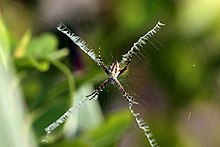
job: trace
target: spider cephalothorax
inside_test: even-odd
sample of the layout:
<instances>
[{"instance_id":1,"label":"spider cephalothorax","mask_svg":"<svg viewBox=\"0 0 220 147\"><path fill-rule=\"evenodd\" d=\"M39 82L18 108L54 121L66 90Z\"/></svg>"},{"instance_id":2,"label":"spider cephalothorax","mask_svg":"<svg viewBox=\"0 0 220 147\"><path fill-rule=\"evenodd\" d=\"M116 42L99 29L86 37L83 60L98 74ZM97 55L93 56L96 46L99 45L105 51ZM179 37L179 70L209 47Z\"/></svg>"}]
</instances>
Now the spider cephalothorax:
<instances>
[{"instance_id":1,"label":"spider cephalothorax","mask_svg":"<svg viewBox=\"0 0 220 147\"><path fill-rule=\"evenodd\" d=\"M103 82L100 86L89 95L86 96L91 98L89 99L92 99L96 97L106 86L108 83L115 84L116 84L119 89L123 95L123 96L127 97L126 98L129 102L131 101L136 104L138 103L130 96L129 96L128 92L127 94L124 89L120 83L117 78L119 76L127 70L127 68L129 65L131 61L131 59L128 60L126 65L125 65L121 70L120 65L118 61L113 62L109 67L108 70L106 67L104 63L101 58L100 51L99 49L99 54L98 59L100 62L101 68L107 73L108 77L108 79Z\"/></svg>"}]
</instances>

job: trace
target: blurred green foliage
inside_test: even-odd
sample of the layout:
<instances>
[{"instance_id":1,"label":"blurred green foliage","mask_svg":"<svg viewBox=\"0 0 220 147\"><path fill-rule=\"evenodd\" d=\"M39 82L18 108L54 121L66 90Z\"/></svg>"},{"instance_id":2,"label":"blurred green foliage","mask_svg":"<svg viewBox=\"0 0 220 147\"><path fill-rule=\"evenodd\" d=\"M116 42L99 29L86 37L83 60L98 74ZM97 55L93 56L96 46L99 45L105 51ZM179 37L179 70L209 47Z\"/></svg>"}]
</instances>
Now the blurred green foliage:
<instances>
[{"instance_id":1,"label":"blurred green foliage","mask_svg":"<svg viewBox=\"0 0 220 147\"><path fill-rule=\"evenodd\" d=\"M137 99L141 104L139 108L144 116L160 146L205 147L209 146L216 147L220 146L219 138L220 132L219 126L220 118L219 100L220 76L220 2L216 0L204 0L192 1L178 0L174 1L150 0L124 0L120 1L113 0L109 1L93 1L93 8L89 2L85 2L83 6L74 1L72 5L64 2L57 4L67 12L58 16L68 25L96 50L100 47L103 60L108 64L116 60L120 60L122 54L126 53L133 43L160 20L167 25L140 52L147 58L134 58L128 73L119 79L130 93L134 93L138 95ZM11 1L3 0L0 10L0 37L1 93L1 129L10 126L24 128L16 123L16 119L10 120L5 115L16 118L17 113L23 116L19 124L24 124L30 128L30 138L19 132L8 131L7 137L4 136L5 130L0 133L0 146L17 146L16 139L21 140L26 137L29 146L59 146L66 147L70 146L79 147L116 146L137 147L149 146L144 134L136 126L128 131L132 119L127 110L122 110L127 103L114 87L109 86L100 95L99 100L101 108L97 100L90 106L86 104L76 116L70 123L60 127L50 136L50 144L45 144L41 142L45 134L44 128L61 116L70 106L88 94L106 78L105 74L84 54L77 50L72 56L71 51L75 49L69 43L66 36L62 36L56 32L59 38L51 32L56 28L44 27L51 20L43 15L37 16L45 11L42 7L49 11L54 8L55 14L59 13L59 9L55 7L54 2L45 3L36 1ZM8 101L15 103L17 97L12 95L8 96L6 92L13 93L14 87L21 89L23 96L21 95L22 108L14 110L15 105L8 105ZM84 122L89 129L82 127ZM7 75L13 75L10 80ZM69 10L66 5L73 7ZM82 69L77 68L80 64ZM115 113L110 113L114 109ZM104 114L99 109L103 110Z\"/></svg>"},{"instance_id":2,"label":"blurred green foliage","mask_svg":"<svg viewBox=\"0 0 220 147\"><path fill-rule=\"evenodd\" d=\"M23 136L25 134L17 134L22 132L19 132L13 127L12 133L8 132L7 140L1 141L1 146L39 146L37 145L46 146L92 146L96 147L107 146L114 146L117 144L119 137L128 129L131 119L131 117L127 110L116 113L110 117L101 125L91 129L89 129L85 132L71 141L66 141L60 142L59 139L63 136L61 132L54 135L49 136L50 144L45 144L41 141L45 138L45 133L44 129L66 111L70 106L73 96L79 99L83 98L87 94L93 90L84 91L79 94L80 91L75 91L74 81L72 73L65 64L60 60L68 55L68 49L58 49L58 40L53 34L45 33L33 39L30 31L27 31L18 41L12 40L11 42L10 33L4 23L4 21L1 16L0 24L1 56L1 68L5 69L9 68L12 69L11 60L16 65L17 75L14 77L19 79L19 83L24 93L24 98L22 103L27 103L27 108L31 112L24 117L21 123L25 123L20 126L14 126L24 128L23 125L27 125L31 125L33 127L38 143L34 141L30 142L26 142L26 137L23 143L19 145L15 142L8 143L9 140L19 135ZM95 120L96 125L98 122L98 118L101 113L98 113L95 107L100 107L97 105L87 104L84 109L88 109L89 105L95 108L89 108L89 113L87 110L87 114L78 114L83 116L84 121L88 118ZM56 69L50 69L51 64L52 65L62 72L60 75L53 73ZM7 127L7 122L11 120L1 121L1 124ZM41 91L50 92L45 95L38 94ZM4 111L14 111L9 108L1 110ZM62 79L62 75L66 76L67 81ZM4 95L2 90L5 87L1 86L1 94ZM8 117L16 118L14 114ZM83 89L89 89L85 86L82 86ZM59 101L54 99L59 96ZM45 76L45 81L41 79ZM16 111L24 112L20 109ZM78 120L76 116L73 120ZM14 124L19 123L14 120ZM92 77L96 78L97 74ZM81 82L86 80L80 79ZM69 88L69 92L65 90ZM30 122L26 122L27 118ZM4 101L3 97L0 99ZM77 127L77 132L79 131ZM87 124L93 123L91 122Z\"/></svg>"}]
</instances>

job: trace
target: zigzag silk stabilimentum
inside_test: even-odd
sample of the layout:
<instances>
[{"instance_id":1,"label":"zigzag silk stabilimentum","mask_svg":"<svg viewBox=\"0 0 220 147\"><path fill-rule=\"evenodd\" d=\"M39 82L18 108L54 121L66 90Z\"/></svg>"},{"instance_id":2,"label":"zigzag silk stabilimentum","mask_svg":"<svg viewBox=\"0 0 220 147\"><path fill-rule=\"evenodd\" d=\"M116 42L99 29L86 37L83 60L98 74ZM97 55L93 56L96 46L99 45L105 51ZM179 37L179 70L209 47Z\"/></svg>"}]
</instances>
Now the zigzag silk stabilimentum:
<instances>
[{"instance_id":1,"label":"zigzag silk stabilimentum","mask_svg":"<svg viewBox=\"0 0 220 147\"><path fill-rule=\"evenodd\" d=\"M149 39L159 31L164 24L159 21L154 27L153 29L152 29L143 36L139 38L139 39L131 48L126 54L122 55L122 59L120 62L116 61L114 62L107 68L101 58L100 54L100 52L98 57L96 56L94 51L87 46L85 41L80 38L80 37L76 35L62 23L62 22L58 24L57 29L61 32L68 36L75 44L79 46L80 49L88 55L105 71L108 76L108 79L103 82L99 87L92 92L92 94L86 96L83 100L79 101L76 105L72 107L58 119L47 127L45 130L47 134L47 136L51 133L59 126L63 123L74 113L80 109L87 100L91 100L96 99L98 95L105 87L108 83L115 84L126 99L128 102L129 109L140 129L142 129L149 142L151 146L152 147L158 147L158 143L156 141L153 137L153 135L150 131L149 126L145 123L144 119L140 116L140 113L134 111L133 109L133 105L138 105L138 102L131 96L125 90L117 78L119 76L126 71L129 65L130 65L131 59L134 55L137 55L140 51L140 47L143 47ZM126 63L126 65L122 68L120 68L120 63Z\"/></svg>"}]
</instances>

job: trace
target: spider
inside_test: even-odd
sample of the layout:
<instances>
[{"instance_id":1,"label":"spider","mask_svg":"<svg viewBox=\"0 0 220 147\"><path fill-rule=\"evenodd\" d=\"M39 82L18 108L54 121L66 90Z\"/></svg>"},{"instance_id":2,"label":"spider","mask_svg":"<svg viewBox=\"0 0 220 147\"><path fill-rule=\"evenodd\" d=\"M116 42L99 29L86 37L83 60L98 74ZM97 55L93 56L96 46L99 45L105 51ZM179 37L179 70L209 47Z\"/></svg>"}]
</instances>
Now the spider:
<instances>
[{"instance_id":1,"label":"spider","mask_svg":"<svg viewBox=\"0 0 220 147\"><path fill-rule=\"evenodd\" d=\"M125 66L121 69L118 61L113 62L108 69L102 60L100 53L100 48L98 58L95 54L94 51L87 46L85 41L78 36L76 35L70 30L62 23L58 24L57 29L69 37L74 43L80 47L80 49L90 56L105 72L108 76L108 79L103 82L100 86L89 95L85 96L87 97L91 100L95 98L105 87L108 83L115 84L116 84L123 96L127 99L129 103L134 104L138 104L138 102L131 96L127 93L117 78L119 76L126 71L131 62L131 59L133 55L137 55L137 52L140 52L140 47L142 47L149 39L151 37L159 31L160 27L166 25L159 21L154 27L153 29L152 29L139 39L126 54L122 55L122 59L120 63L124 63L126 62Z\"/></svg>"},{"instance_id":2,"label":"spider","mask_svg":"<svg viewBox=\"0 0 220 147\"><path fill-rule=\"evenodd\" d=\"M77 108L76 106L77 109L82 106L82 102L86 101L87 99L91 100L98 96L101 91L105 88L108 83L115 84L118 88L122 94L127 100L129 104L129 107L130 111L134 117L140 129L142 129L147 137L149 142L152 147L157 147L158 145L155 139L151 137L154 135L150 132L150 131L149 127L140 116L140 113L135 113L132 107L134 104L138 104L138 102L131 96L125 90L117 78L118 77L126 71L130 64L133 56L140 52L140 48L147 43L145 42L148 41L151 43L149 39L150 38L160 30L161 26L162 26L166 25L159 21L154 27L153 29L152 29L143 36L139 38L140 39L136 42L134 44L131 48L126 54L122 55L122 59L120 62L116 61L114 62L107 68L105 64L102 60L100 53L100 48L99 51L98 58L92 49L91 49L87 46L85 41L78 36L76 35L67 28L62 22L58 24L57 29L66 35L83 51L93 59L102 69L108 76L108 79L107 79L96 89L89 95L86 96L86 99L84 99L78 103ZM73 111L73 107L72 107L62 116L55 122L49 126L45 129L48 134L52 132L59 124L63 123L66 119L70 117L70 115ZM125 63L125 66L122 68L120 68L120 63Z\"/></svg>"},{"instance_id":3,"label":"spider","mask_svg":"<svg viewBox=\"0 0 220 147\"><path fill-rule=\"evenodd\" d=\"M111 65L110 64L108 69L102 60L100 53L100 49L99 48L99 52L98 59L99 59L101 68L103 69L108 76L108 79L107 79L96 89L89 95L85 96L87 97L91 97L88 99L91 100L97 96L106 86L108 83L115 84L116 84L123 96L127 99L129 103L136 104L138 104L138 102L129 95L125 90L117 78L118 77L126 71L131 62L131 58L129 58L126 65L122 68L120 68L120 65L118 61L113 62Z\"/></svg>"}]
</instances>

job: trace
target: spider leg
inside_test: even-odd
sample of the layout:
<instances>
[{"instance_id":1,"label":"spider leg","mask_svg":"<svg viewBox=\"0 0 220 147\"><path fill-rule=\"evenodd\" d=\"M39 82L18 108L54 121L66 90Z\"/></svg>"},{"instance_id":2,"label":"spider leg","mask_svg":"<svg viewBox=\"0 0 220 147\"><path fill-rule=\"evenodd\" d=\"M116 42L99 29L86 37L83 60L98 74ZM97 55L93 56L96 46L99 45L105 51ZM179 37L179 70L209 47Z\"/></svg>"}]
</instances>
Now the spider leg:
<instances>
[{"instance_id":1,"label":"spider leg","mask_svg":"<svg viewBox=\"0 0 220 147\"><path fill-rule=\"evenodd\" d=\"M105 87L109 82L108 78L107 80L106 80L96 89L89 95L85 96L87 97L91 97L88 99L91 100L95 98L95 96L97 96Z\"/></svg>"},{"instance_id":2,"label":"spider leg","mask_svg":"<svg viewBox=\"0 0 220 147\"><path fill-rule=\"evenodd\" d=\"M127 93L123 87L118 80L119 79L114 79L115 84L117 85L119 89L122 94L127 100L130 104L138 104L138 102L132 97L134 96L130 96L129 93Z\"/></svg>"},{"instance_id":3,"label":"spider leg","mask_svg":"<svg viewBox=\"0 0 220 147\"><path fill-rule=\"evenodd\" d=\"M95 97L99 92L96 88L96 90L94 90L91 94L86 96L87 97L93 96L92 97L91 99Z\"/></svg>"},{"instance_id":4,"label":"spider leg","mask_svg":"<svg viewBox=\"0 0 220 147\"><path fill-rule=\"evenodd\" d=\"M125 64L124 68L121 69L119 75L120 75L126 71L131 62L131 58L129 58L126 65Z\"/></svg>"},{"instance_id":5,"label":"spider leg","mask_svg":"<svg viewBox=\"0 0 220 147\"><path fill-rule=\"evenodd\" d=\"M106 67L101 57L100 48L99 49L98 59L101 67L107 74L108 75L109 75L109 71Z\"/></svg>"}]
</instances>

